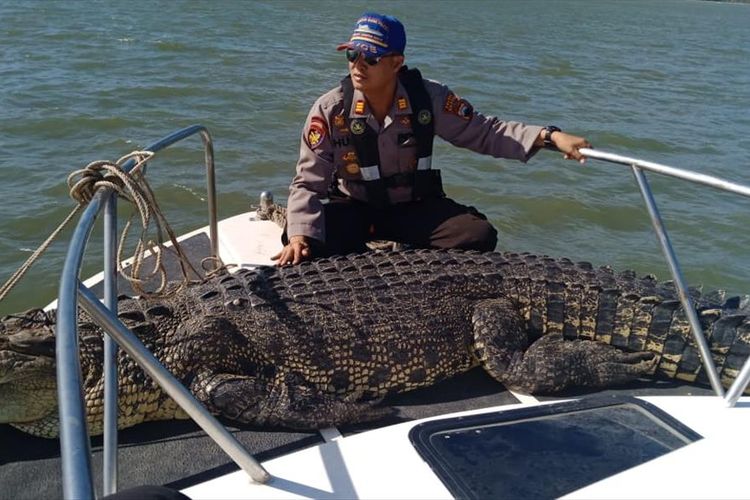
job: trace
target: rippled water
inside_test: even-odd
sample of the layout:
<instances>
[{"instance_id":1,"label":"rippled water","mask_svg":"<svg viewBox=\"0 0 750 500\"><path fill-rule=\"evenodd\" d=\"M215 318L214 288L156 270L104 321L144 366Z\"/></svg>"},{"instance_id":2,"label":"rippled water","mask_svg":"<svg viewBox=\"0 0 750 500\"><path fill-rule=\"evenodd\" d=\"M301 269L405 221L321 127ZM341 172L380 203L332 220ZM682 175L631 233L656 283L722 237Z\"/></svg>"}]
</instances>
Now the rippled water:
<instances>
[{"instance_id":1,"label":"rippled water","mask_svg":"<svg viewBox=\"0 0 750 500\"><path fill-rule=\"evenodd\" d=\"M245 210L267 188L284 201L296 160L301 126L313 99L335 85L345 71L344 59L334 46L347 38L356 17L369 7L397 15L408 28L407 62L431 78L445 82L484 113L539 124L552 123L587 136L596 148L690 169L750 185L750 5L695 1L578 1L351 2L22 2L0 0L0 173L0 280L12 274L73 206L64 183L68 173L96 159L114 159L184 126L201 122L214 136L222 217ZM583 167L543 151L527 164L479 156L439 141L434 161L443 171L449 196L482 209L501 230L500 248L564 256L666 276L666 270L631 173L624 167L592 162ZM649 177L689 281L736 292L750 292L750 271L744 262L750 242L746 229L750 204L748 200L676 181ZM179 144L152 163L150 178L170 220L180 233L204 223L202 155L198 139ZM69 230L0 307L0 314L45 303L55 296ZM93 273L99 262L91 261L84 272Z\"/></svg>"}]
</instances>

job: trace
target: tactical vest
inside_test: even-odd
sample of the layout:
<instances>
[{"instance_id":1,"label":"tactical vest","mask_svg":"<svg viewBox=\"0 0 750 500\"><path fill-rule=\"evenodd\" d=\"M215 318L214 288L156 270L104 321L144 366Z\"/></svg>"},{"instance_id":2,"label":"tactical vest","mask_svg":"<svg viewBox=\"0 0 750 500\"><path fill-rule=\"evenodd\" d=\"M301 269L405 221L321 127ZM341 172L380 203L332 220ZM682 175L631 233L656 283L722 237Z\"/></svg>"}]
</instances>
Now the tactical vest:
<instances>
[{"instance_id":1,"label":"tactical vest","mask_svg":"<svg viewBox=\"0 0 750 500\"><path fill-rule=\"evenodd\" d=\"M417 145L417 165L414 172L396 174L385 177L381 177L378 144L378 133L361 118L353 119L347 115L347 125L352 133L351 138L358 160L362 178L359 182L365 186L369 203L378 208L386 207L390 202L387 192L387 187L411 186L413 201L431 197L444 197L440 172L431 168L432 153L434 136L434 127L432 103L419 71L403 67L399 74L399 78L407 93L412 108L411 125ZM344 109L348 114L352 107L354 88L349 75L348 76L341 81L344 99Z\"/></svg>"}]
</instances>

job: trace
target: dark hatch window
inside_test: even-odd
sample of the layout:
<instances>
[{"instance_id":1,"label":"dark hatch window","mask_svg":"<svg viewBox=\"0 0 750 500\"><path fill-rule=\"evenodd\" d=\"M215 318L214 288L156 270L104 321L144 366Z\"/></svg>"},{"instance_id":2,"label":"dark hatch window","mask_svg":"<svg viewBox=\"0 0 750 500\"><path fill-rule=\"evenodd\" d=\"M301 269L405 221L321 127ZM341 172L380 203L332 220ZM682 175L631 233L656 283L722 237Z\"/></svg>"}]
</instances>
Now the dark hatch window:
<instances>
[{"instance_id":1,"label":"dark hatch window","mask_svg":"<svg viewBox=\"0 0 750 500\"><path fill-rule=\"evenodd\" d=\"M495 413L431 421L415 426L410 433L411 441L420 454L430 465L456 498L554 498L576 490L617 473L653 459L701 438L702 437L657 408L638 399L617 397L605 399L593 398Z\"/></svg>"}]
</instances>

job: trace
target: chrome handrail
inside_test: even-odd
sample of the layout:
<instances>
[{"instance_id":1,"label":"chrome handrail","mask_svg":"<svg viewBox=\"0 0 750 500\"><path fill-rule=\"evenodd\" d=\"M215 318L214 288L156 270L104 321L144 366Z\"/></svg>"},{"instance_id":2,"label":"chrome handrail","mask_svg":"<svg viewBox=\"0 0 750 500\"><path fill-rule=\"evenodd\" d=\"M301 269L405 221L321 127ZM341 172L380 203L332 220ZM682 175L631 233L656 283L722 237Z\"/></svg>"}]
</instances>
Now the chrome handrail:
<instances>
[{"instance_id":1,"label":"chrome handrail","mask_svg":"<svg viewBox=\"0 0 750 500\"><path fill-rule=\"evenodd\" d=\"M645 170L711 187L744 196L750 197L750 187L716 177L687 170L583 147L579 152L588 158L630 166L645 203L660 245L677 289L680 301L687 316L712 388L717 395L722 398L727 406L734 406L750 382L750 358L746 361L734 382L725 394L718 372L711 355L710 350L691 299L676 256L647 180L642 170Z\"/></svg>"},{"instance_id":2,"label":"chrome handrail","mask_svg":"<svg viewBox=\"0 0 750 500\"><path fill-rule=\"evenodd\" d=\"M112 192L110 188L100 188L84 210L74 231L66 256L60 282L57 313L56 354L63 492L65 498L86 499L95 497L91 471L90 442L87 427L78 345L77 314L80 283L79 275L85 249L96 219ZM200 125L194 125L172 133L145 149L154 153L195 134L200 134L204 145L207 175L211 251L214 257L218 256L217 210L212 140L207 129ZM239 464L255 481L264 482L270 477L254 459L242 448L243 458ZM105 252L109 254L116 229L114 205L105 210L106 227L105 234ZM116 289L111 280L116 279L110 267L104 274L106 302L116 308L116 300L112 300L112 294L116 295ZM113 336L126 335L135 346L141 343L128 329L121 333L115 326L122 324L115 317L113 325L106 320L107 316L103 314L100 319L109 325L99 325L106 329L111 327ZM209 415L198 422L206 431L205 425L211 428L210 435L219 434L218 427L225 431L219 422ZM105 482L105 490L110 491L114 486L115 473L109 472ZM109 390L107 396L115 400L105 401L105 407L116 408L116 395ZM105 372L116 375L116 367L106 361ZM127 172L134 167L136 161L130 160L121 167ZM113 426L116 415L110 413L105 428ZM109 452L105 449L105 464L112 465L111 456L107 458ZM229 451L222 447L233 458L239 453L235 448ZM148 361L150 371L159 371L159 367ZM86 298L84 291L84 300L89 308L93 307ZM160 385L165 381L155 378Z\"/></svg>"},{"instance_id":3,"label":"chrome handrail","mask_svg":"<svg viewBox=\"0 0 750 500\"><path fill-rule=\"evenodd\" d=\"M118 439L117 430L118 402L117 357L118 346L110 335L104 335L104 357L103 376L104 380L103 405L103 495L111 495L117 491L118 477L118 464L117 457ZM106 198L103 209L104 215L103 225L104 229L103 267L104 303L109 310L117 313L117 237L117 197L111 192Z\"/></svg>"}]
</instances>

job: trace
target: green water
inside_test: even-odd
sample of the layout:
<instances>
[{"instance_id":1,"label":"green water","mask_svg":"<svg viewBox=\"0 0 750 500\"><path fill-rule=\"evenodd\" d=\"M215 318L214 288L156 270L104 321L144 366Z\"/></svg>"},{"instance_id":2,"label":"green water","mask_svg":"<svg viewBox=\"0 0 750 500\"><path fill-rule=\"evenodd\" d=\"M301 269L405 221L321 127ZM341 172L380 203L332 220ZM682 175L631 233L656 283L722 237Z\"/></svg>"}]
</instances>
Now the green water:
<instances>
[{"instance_id":1,"label":"green water","mask_svg":"<svg viewBox=\"0 0 750 500\"><path fill-rule=\"evenodd\" d=\"M626 1L300 2L219 1L215 2L24 2L0 0L0 280L12 274L73 206L64 183L68 173L98 159L112 160L184 126L197 123L207 126L215 139L220 213L224 217L247 209L261 190L272 190L282 202L294 171L302 122L316 97L337 84L347 65L335 46L346 39L358 15L368 8L396 14L407 26L407 64L420 68L425 76L445 82L485 114L537 124L554 124L586 136L599 149L664 163L750 184L750 5L694 1ZM500 248L563 256L668 276L632 174L624 167L589 161L584 167L544 151L527 164L480 156L437 141L434 164L442 169L449 196L482 209L501 230ZM738 293L750 291L750 271L744 261L750 241L746 230L750 203L739 197L669 179L648 176L689 281ZM180 233L205 223L201 142L196 138L171 149L152 163L149 177L170 220ZM55 295L70 229L0 306L0 314L48 303ZM92 274L100 265L96 257L87 260L84 274Z\"/></svg>"}]
</instances>

